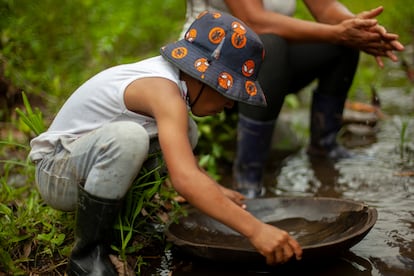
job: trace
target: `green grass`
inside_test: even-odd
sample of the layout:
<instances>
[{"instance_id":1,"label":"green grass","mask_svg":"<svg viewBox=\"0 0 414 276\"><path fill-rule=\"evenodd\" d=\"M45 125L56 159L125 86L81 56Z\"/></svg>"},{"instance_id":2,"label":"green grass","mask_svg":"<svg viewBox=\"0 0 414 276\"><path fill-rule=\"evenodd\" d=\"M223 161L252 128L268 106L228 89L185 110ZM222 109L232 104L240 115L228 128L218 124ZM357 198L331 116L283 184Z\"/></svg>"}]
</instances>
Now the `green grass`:
<instances>
[{"instance_id":1,"label":"green grass","mask_svg":"<svg viewBox=\"0 0 414 276\"><path fill-rule=\"evenodd\" d=\"M57 211L46 205L42 200L34 184L34 166L27 158L23 160L0 160L3 165L3 175L0 180L0 272L6 272L10 275L26 275L30 273L56 273L64 269L74 241L73 232L74 226L74 213ZM133 265L137 272L146 264L140 253L155 240L163 241L163 235L148 226L152 224L163 225L174 220L183 213L180 205L172 199L178 194L169 186L165 185L167 177L166 175L161 176L158 171L164 163L159 153L153 156L159 159L159 166L150 171L142 170L125 197L124 207L114 227L115 239L112 248L118 253L121 260L127 262L127 256L133 255L137 256L137 261ZM45 131L41 111L32 108L23 92L24 110L18 109L19 114L28 130L36 135ZM29 149L28 145L17 143L11 140L0 142L0 146L8 147L15 153L21 151L28 153ZM22 183L12 184L10 180L19 175L28 176L26 184Z\"/></svg>"}]
</instances>

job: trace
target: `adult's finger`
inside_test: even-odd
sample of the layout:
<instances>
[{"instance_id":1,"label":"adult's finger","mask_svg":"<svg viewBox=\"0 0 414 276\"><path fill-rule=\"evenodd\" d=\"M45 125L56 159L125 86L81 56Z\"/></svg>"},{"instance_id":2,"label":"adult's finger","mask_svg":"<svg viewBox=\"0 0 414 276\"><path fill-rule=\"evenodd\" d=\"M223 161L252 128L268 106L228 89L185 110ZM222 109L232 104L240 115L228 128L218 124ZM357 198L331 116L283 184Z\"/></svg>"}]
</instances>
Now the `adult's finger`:
<instances>
[{"instance_id":1,"label":"adult's finger","mask_svg":"<svg viewBox=\"0 0 414 276\"><path fill-rule=\"evenodd\" d=\"M398 58L394 51L390 50L383 50L375 48L365 48L364 51L365 52L376 57L386 57L390 59L394 62L398 61Z\"/></svg>"},{"instance_id":2,"label":"adult's finger","mask_svg":"<svg viewBox=\"0 0 414 276\"><path fill-rule=\"evenodd\" d=\"M396 34L388 32L384 26L378 24L369 29L371 32L375 32L381 35L381 38L386 41L396 40L400 37Z\"/></svg>"},{"instance_id":3,"label":"adult's finger","mask_svg":"<svg viewBox=\"0 0 414 276\"><path fill-rule=\"evenodd\" d=\"M392 33L388 33L388 32L382 35L383 40L390 41L394 40L398 40L399 39L399 35Z\"/></svg>"},{"instance_id":4,"label":"adult's finger","mask_svg":"<svg viewBox=\"0 0 414 276\"><path fill-rule=\"evenodd\" d=\"M379 56L375 56L375 59L379 67L382 68L384 67L384 64L381 57Z\"/></svg>"},{"instance_id":5,"label":"adult's finger","mask_svg":"<svg viewBox=\"0 0 414 276\"><path fill-rule=\"evenodd\" d=\"M374 26L370 29L371 32L375 32L379 33L382 37L385 37L387 35L387 31L385 27L379 24L378 24Z\"/></svg>"},{"instance_id":6,"label":"adult's finger","mask_svg":"<svg viewBox=\"0 0 414 276\"><path fill-rule=\"evenodd\" d=\"M394 48L390 45L387 45L380 41L369 41L362 44L361 43L361 48L362 50L371 49L380 52L380 51L385 52L386 50L390 50Z\"/></svg>"},{"instance_id":7,"label":"adult's finger","mask_svg":"<svg viewBox=\"0 0 414 276\"><path fill-rule=\"evenodd\" d=\"M355 19L351 19L355 25L355 27L360 28L369 29L375 27L378 23L379 22L375 19L369 19L353 18Z\"/></svg>"},{"instance_id":8,"label":"adult's finger","mask_svg":"<svg viewBox=\"0 0 414 276\"><path fill-rule=\"evenodd\" d=\"M398 61L398 57L395 55L393 51L386 51L386 56L388 56L392 61L396 62Z\"/></svg>"},{"instance_id":9,"label":"adult's finger","mask_svg":"<svg viewBox=\"0 0 414 276\"><path fill-rule=\"evenodd\" d=\"M403 45L397 40L393 40L389 42L393 47L395 50L402 51L405 49L404 45Z\"/></svg>"},{"instance_id":10,"label":"adult's finger","mask_svg":"<svg viewBox=\"0 0 414 276\"><path fill-rule=\"evenodd\" d=\"M377 56L380 57L384 57L386 56L386 52L382 50L380 50L377 48L370 48L366 47L362 49L364 52L375 57Z\"/></svg>"},{"instance_id":11,"label":"adult's finger","mask_svg":"<svg viewBox=\"0 0 414 276\"><path fill-rule=\"evenodd\" d=\"M375 48L379 51L381 51L385 53L387 51L391 51L396 50L394 45L391 42L382 40L378 42L372 42L366 43L366 48Z\"/></svg>"},{"instance_id":12,"label":"adult's finger","mask_svg":"<svg viewBox=\"0 0 414 276\"><path fill-rule=\"evenodd\" d=\"M357 17L363 19L371 19L376 17L382 13L384 9L382 6L379 6L379 7L372 9L368 11L364 11L358 14Z\"/></svg>"},{"instance_id":13,"label":"adult's finger","mask_svg":"<svg viewBox=\"0 0 414 276\"><path fill-rule=\"evenodd\" d=\"M369 29L371 32L375 32L380 34L383 42L386 42L387 45L391 45L391 49L395 50L400 51L404 50L404 46L398 40L399 36L398 34L390 33L386 31L385 27L378 25L377 25Z\"/></svg>"}]
</instances>

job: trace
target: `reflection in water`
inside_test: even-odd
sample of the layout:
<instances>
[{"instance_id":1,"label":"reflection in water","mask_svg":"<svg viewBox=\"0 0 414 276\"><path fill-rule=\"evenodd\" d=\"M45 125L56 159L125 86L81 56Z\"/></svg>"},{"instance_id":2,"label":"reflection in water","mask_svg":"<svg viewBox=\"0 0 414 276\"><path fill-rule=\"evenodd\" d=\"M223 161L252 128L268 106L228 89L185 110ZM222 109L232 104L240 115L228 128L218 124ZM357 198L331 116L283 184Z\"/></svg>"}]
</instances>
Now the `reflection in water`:
<instances>
[{"instance_id":1,"label":"reflection in water","mask_svg":"<svg viewBox=\"0 0 414 276\"><path fill-rule=\"evenodd\" d=\"M381 122L376 143L361 149L354 150L358 155L355 159L342 161L335 164L320 160L311 160L303 150L287 158L278 168L276 177L267 177L266 185L272 196L308 196L331 197L349 199L364 202L368 205L376 208L378 212L377 222L365 238L353 247L340 258L324 259L319 262L315 260L311 262L295 262L282 266L272 268L268 267L252 267L247 264L233 265L206 262L182 256L171 270L174 276L183 275L263 275L336 275L340 276L359 275L385 275L412 276L414 271L414 176L407 172L414 172L414 121L410 119L404 144L401 144L401 121L408 120L403 118L395 118ZM327 222L320 222L320 225L307 226L309 231L300 232L295 229L288 229L292 234L297 236L301 243L306 243L314 230L323 233ZM296 221L299 229L312 222L301 219ZM292 221L277 221L278 224L291 224ZM275 175L273 170L268 175Z\"/></svg>"},{"instance_id":2,"label":"reflection in water","mask_svg":"<svg viewBox=\"0 0 414 276\"><path fill-rule=\"evenodd\" d=\"M402 119L394 119L383 123L379 137L379 142L358 151L360 155L356 158L342 161L332 165L328 162L319 162L315 160L310 160L303 151L288 158L281 168L277 180L277 184L271 187L275 194L283 196L294 195L304 195L325 196L351 199L364 202L378 210L378 219L373 229L361 242L352 248L351 252L373 264L372 275L414 275L414 177L403 173L407 171L414 171L414 162L412 133L407 134L408 139L401 148L401 139L397 121ZM407 129L412 132L414 127ZM401 150L405 151L402 156Z\"/></svg>"},{"instance_id":3,"label":"reflection in water","mask_svg":"<svg viewBox=\"0 0 414 276\"><path fill-rule=\"evenodd\" d=\"M336 164L330 161L319 158L308 158L304 151L288 158L282 166L277 179L278 186L268 188L278 195L318 196L341 198L342 190L337 184L339 176L339 171L335 166Z\"/></svg>"},{"instance_id":4,"label":"reflection in water","mask_svg":"<svg viewBox=\"0 0 414 276\"><path fill-rule=\"evenodd\" d=\"M229 276L268 275L290 275L325 276L368 276L373 275L373 268L371 262L352 253L353 252L348 252L342 257L329 259L325 258L319 261L313 260L310 262L292 262L282 266L270 267L256 267L246 264L239 264L236 266L223 263L213 263L202 260L196 260L192 259L191 262L184 262L182 267L178 267L173 274L175 276L212 276Z\"/></svg>"}]
</instances>

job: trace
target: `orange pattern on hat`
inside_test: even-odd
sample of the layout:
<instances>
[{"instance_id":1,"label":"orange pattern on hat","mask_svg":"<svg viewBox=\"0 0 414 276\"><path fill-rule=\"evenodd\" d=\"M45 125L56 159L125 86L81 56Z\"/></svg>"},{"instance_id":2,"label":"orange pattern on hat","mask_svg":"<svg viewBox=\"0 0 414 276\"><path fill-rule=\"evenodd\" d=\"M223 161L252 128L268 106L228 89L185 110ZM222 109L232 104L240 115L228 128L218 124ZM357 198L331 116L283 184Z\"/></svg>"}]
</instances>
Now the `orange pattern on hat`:
<instances>
[{"instance_id":1,"label":"orange pattern on hat","mask_svg":"<svg viewBox=\"0 0 414 276\"><path fill-rule=\"evenodd\" d=\"M251 77L254 74L255 70L255 64L253 60L248 60L243 64L242 69L242 74L247 77Z\"/></svg>"},{"instance_id":2,"label":"orange pattern on hat","mask_svg":"<svg viewBox=\"0 0 414 276\"><path fill-rule=\"evenodd\" d=\"M234 21L232 24L232 28L234 32L232 36L231 41L233 46L238 49L242 48L246 45L247 41L247 37L245 36L246 32L247 32L245 28L240 22Z\"/></svg>"},{"instance_id":3,"label":"orange pattern on hat","mask_svg":"<svg viewBox=\"0 0 414 276\"><path fill-rule=\"evenodd\" d=\"M246 45L247 41L247 40L246 36L241 34L235 33L233 33L231 41L233 46L238 49L242 48Z\"/></svg>"},{"instance_id":4,"label":"orange pattern on hat","mask_svg":"<svg viewBox=\"0 0 414 276\"><path fill-rule=\"evenodd\" d=\"M246 34L246 28L239 22L235 21L232 23L232 27L233 31L239 34Z\"/></svg>"},{"instance_id":5,"label":"orange pattern on hat","mask_svg":"<svg viewBox=\"0 0 414 276\"><path fill-rule=\"evenodd\" d=\"M206 14L208 13L208 11L204 11L200 13L196 18L196 19L200 19L202 17Z\"/></svg>"},{"instance_id":6,"label":"orange pattern on hat","mask_svg":"<svg viewBox=\"0 0 414 276\"><path fill-rule=\"evenodd\" d=\"M192 42L196 39L197 35L197 30L193 28L194 29L190 29L185 35L185 39L190 42Z\"/></svg>"},{"instance_id":7,"label":"orange pattern on hat","mask_svg":"<svg viewBox=\"0 0 414 276\"><path fill-rule=\"evenodd\" d=\"M211 43L216 44L220 43L224 36L225 36L225 32L223 28L219 27L215 27L211 29L208 36Z\"/></svg>"},{"instance_id":8,"label":"orange pattern on hat","mask_svg":"<svg viewBox=\"0 0 414 276\"><path fill-rule=\"evenodd\" d=\"M194 66L198 71L204 73L208 68L210 64L209 63L207 59L205 58L200 58L195 61Z\"/></svg>"},{"instance_id":9,"label":"orange pattern on hat","mask_svg":"<svg viewBox=\"0 0 414 276\"><path fill-rule=\"evenodd\" d=\"M255 96L257 93L257 88L254 82L252 81L246 81L245 84L245 88L247 93L251 96Z\"/></svg>"},{"instance_id":10,"label":"orange pattern on hat","mask_svg":"<svg viewBox=\"0 0 414 276\"><path fill-rule=\"evenodd\" d=\"M219 74L218 78L218 82L219 86L227 90L233 86L233 78L230 74L226 72L223 72Z\"/></svg>"},{"instance_id":11,"label":"orange pattern on hat","mask_svg":"<svg viewBox=\"0 0 414 276\"><path fill-rule=\"evenodd\" d=\"M212 17L216 19L221 17L221 13L217 12L215 12L211 14L214 16Z\"/></svg>"},{"instance_id":12,"label":"orange pattern on hat","mask_svg":"<svg viewBox=\"0 0 414 276\"><path fill-rule=\"evenodd\" d=\"M184 58L187 54L188 52L187 48L183 47L178 47L174 49L173 49L171 53L172 57L176 59L180 59Z\"/></svg>"}]
</instances>

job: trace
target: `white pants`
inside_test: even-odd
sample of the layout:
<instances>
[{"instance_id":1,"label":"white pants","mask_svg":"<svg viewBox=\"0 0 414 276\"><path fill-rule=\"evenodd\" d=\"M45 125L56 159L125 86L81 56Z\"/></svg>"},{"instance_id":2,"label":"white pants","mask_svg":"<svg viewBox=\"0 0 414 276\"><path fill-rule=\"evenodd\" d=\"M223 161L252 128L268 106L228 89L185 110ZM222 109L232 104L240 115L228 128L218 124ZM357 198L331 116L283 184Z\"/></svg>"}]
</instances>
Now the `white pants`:
<instances>
[{"instance_id":1,"label":"white pants","mask_svg":"<svg viewBox=\"0 0 414 276\"><path fill-rule=\"evenodd\" d=\"M160 150L157 137L150 140L146 130L140 125L134 122L116 122L108 124L85 135L74 141L66 141L62 138L53 152L47 155L37 163L36 172L36 181L41 195L45 202L55 209L66 211L71 211L76 209L78 185L83 184L86 191L91 194L99 197L111 199L121 199L127 192L146 160L149 166L154 166L154 160L147 160L149 154ZM189 137L194 148L197 141L197 129L194 122L190 119Z\"/></svg>"}]
</instances>

